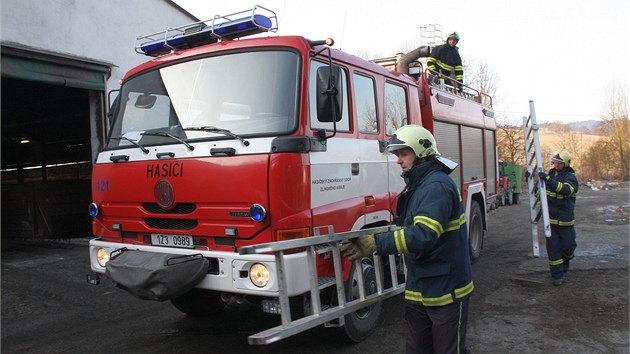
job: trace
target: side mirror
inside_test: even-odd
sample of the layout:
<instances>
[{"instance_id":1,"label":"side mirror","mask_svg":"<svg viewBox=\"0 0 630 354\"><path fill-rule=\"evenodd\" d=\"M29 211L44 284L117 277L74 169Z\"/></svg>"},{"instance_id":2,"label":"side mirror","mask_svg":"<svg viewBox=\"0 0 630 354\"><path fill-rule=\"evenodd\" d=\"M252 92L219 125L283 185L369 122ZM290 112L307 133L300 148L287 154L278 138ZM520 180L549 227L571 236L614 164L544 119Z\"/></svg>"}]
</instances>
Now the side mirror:
<instances>
[{"instance_id":1,"label":"side mirror","mask_svg":"<svg viewBox=\"0 0 630 354\"><path fill-rule=\"evenodd\" d=\"M319 122L339 122L342 117L342 104L343 90L341 74L341 69L337 66L323 66L317 69L316 81L317 97L317 117Z\"/></svg>"}]
</instances>

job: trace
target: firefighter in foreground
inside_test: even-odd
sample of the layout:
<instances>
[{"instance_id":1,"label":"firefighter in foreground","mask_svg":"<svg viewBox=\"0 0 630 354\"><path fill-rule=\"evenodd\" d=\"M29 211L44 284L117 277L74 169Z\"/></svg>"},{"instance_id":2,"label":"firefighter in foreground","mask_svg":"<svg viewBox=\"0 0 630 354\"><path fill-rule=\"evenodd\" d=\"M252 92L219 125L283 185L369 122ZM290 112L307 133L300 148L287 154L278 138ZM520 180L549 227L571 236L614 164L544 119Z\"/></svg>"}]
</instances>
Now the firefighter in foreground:
<instances>
[{"instance_id":1,"label":"firefighter in foreground","mask_svg":"<svg viewBox=\"0 0 630 354\"><path fill-rule=\"evenodd\" d=\"M546 239L546 245L553 285L562 285L565 273L569 270L570 260L574 257L574 253L577 246L576 239L574 210L578 188L578 181L571 166L571 154L565 149L561 149L550 159L554 167L547 173L539 171L539 178L547 183L547 200L552 236Z\"/></svg>"},{"instance_id":2,"label":"firefighter in foreground","mask_svg":"<svg viewBox=\"0 0 630 354\"><path fill-rule=\"evenodd\" d=\"M397 208L397 224L403 228L395 231L365 236L343 242L342 249L351 261L371 256L375 252L380 255L403 254L408 271L405 294L407 331L406 340L406 353L468 353L465 344L469 302L474 287L468 246L466 220L460 194L454 181L448 176L457 165L451 161L440 157L433 134L418 125L406 125L396 131L386 150L396 155L407 185L399 197Z\"/></svg>"}]
</instances>

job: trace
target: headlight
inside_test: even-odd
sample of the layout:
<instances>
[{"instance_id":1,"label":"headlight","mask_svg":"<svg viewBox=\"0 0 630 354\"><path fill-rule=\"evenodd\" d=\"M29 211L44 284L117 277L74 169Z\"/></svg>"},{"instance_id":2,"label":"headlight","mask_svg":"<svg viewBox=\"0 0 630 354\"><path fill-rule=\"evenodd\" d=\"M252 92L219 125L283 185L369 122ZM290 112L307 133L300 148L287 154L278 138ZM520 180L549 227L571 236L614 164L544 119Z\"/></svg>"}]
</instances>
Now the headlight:
<instances>
[{"instance_id":1,"label":"headlight","mask_svg":"<svg viewBox=\"0 0 630 354\"><path fill-rule=\"evenodd\" d=\"M109 261L110 257L106 250L103 248L99 248L97 252L97 256L96 257L98 262L100 266L105 267L106 263Z\"/></svg>"},{"instance_id":2,"label":"headlight","mask_svg":"<svg viewBox=\"0 0 630 354\"><path fill-rule=\"evenodd\" d=\"M250 279L254 285L261 288L267 285L269 281L270 274L266 266L260 263L255 263L250 267L249 274Z\"/></svg>"}]
</instances>

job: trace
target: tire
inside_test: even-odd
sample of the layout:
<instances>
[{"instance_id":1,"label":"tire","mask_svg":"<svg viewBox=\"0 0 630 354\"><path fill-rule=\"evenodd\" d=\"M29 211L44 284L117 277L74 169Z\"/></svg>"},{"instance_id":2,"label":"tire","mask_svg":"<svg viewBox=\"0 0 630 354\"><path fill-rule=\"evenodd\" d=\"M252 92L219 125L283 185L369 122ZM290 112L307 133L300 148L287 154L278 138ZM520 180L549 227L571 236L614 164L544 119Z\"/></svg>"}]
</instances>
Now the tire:
<instances>
[{"instance_id":1,"label":"tire","mask_svg":"<svg viewBox=\"0 0 630 354\"><path fill-rule=\"evenodd\" d=\"M345 315L345 326L336 329L337 333L341 340L352 343L358 343L369 337L374 330L378 322L382 309L382 300L373 304L358 310L352 313ZM362 261L362 269L364 277L366 295L372 294L377 291L375 270L370 259L364 258ZM359 298L358 277L356 271L356 264L352 265L352 276L346 284L346 298L348 302L353 300Z\"/></svg>"},{"instance_id":2,"label":"tire","mask_svg":"<svg viewBox=\"0 0 630 354\"><path fill-rule=\"evenodd\" d=\"M207 316L215 313L221 310L227 305L221 298L220 293L195 288L180 296L170 300L174 307L186 314L192 316Z\"/></svg>"},{"instance_id":3,"label":"tire","mask_svg":"<svg viewBox=\"0 0 630 354\"><path fill-rule=\"evenodd\" d=\"M508 205L512 205L515 204L513 200L513 194L511 190L511 189L507 191L507 201Z\"/></svg>"},{"instance_id":4,"label":"tire","mask_svg":"<svg viewBox=\"0 0 630 354\"><path fill-rule=\"evenodd\" d=\"M513 198L512 196L513 204L518 205L519 203L519 199L520 193L513 193Z\"/></svg>"},{"instance_id":5,"label":"tire","mask_svg":"<svg viewBox=\"0 0 630 354\"><path fill-rule=\"evenodd\" d=\"M500 194L499 205L500 206L504 206L506 205L505 202L506 204L505 194L503 190Z\"/></svg>"},{"instance_id":6,"label":"tire","mask_svg":"<svg viewBox=\"0 0 630 354\"><path fill-rule=\"evenodd\" d=\"M470 256L472 262L479 258L483 243L484 232L483 227L483 218L481 210L477 201L472 201L471 203L470 218L468 226L469 246Z\"/></svg>"}]
</instances>

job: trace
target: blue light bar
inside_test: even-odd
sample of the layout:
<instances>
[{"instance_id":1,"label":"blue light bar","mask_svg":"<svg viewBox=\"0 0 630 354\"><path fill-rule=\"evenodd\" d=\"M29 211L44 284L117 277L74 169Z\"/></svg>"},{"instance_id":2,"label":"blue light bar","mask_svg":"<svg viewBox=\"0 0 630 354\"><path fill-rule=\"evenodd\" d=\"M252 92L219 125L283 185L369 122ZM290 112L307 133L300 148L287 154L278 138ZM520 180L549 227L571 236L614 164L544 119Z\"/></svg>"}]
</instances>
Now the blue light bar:
<instances>
[{"instance_id":1,"label":"blue light bar","mask_svg":"<svg viewBox=\"0 0 630 354\"><path fill-rule=\"evenodd\" d=\"M182 34L178 34L170 36L165 39L164 38L143 43L140 45L140 49L144 54L154 56L166 54L177 49L185 49L200 45L214 43L219 40L211 35L206 29L209 27L204 24L201 24L196 27L191 27L197 31L193 33L186 33L189 31L186 31Z\"/></svg>"},{"instance_id":2,"label":"blue light bar","mask_svg":"<svg viewBox=\"0 0 630 354\"><path fill-rule=\"evenodd\" d=\"M268 31L272 26L272 22L270 18L262 15L254 15L252 16L226 22L213 26L213 34L217 36L221 39L228 39L237 38L243 36L251 35Z\"/></svg>"},{"instance_id":3,"label":"blue light bar","mask_svg":"<svg viewBox=\"0 0 630 354\"><path fill-rule=\"evenodd\" d=\"M265 32L277 32L277 18L274 12L260 6L256 6L252 9L225 16L215 16L212 20L208 20L173 28L145 36L137 36L136 41L136 52L151 56L157 56L175 51L242 37ZM263 14L257 13L257 10L263 12Z\"/></svg>"}]
</instances>

